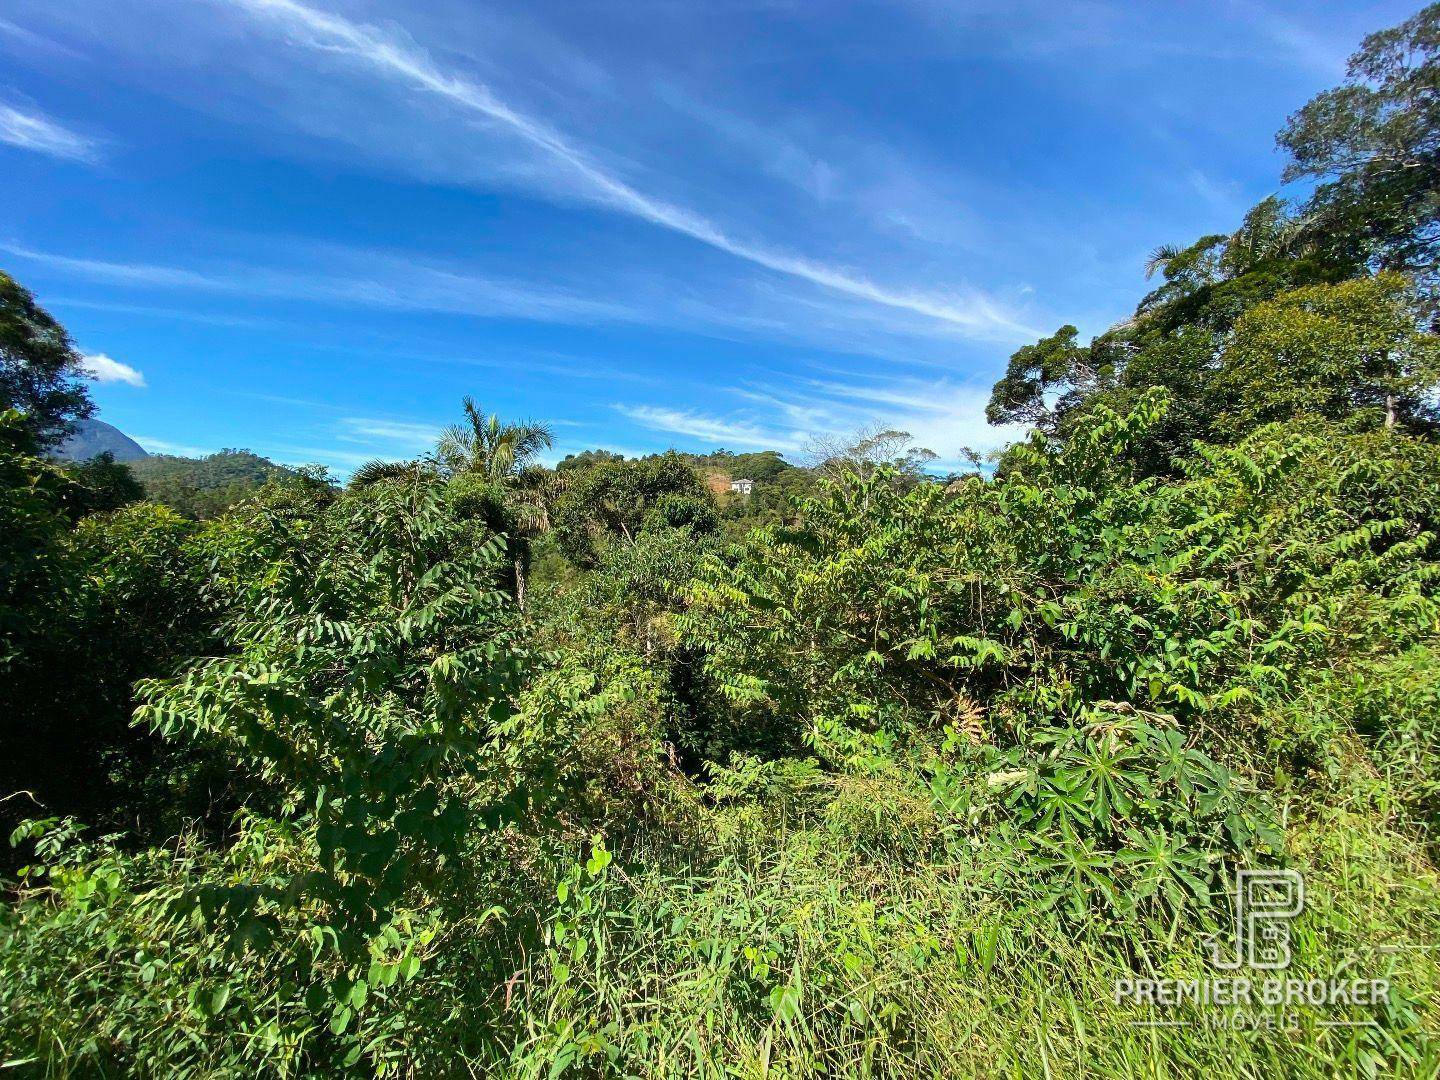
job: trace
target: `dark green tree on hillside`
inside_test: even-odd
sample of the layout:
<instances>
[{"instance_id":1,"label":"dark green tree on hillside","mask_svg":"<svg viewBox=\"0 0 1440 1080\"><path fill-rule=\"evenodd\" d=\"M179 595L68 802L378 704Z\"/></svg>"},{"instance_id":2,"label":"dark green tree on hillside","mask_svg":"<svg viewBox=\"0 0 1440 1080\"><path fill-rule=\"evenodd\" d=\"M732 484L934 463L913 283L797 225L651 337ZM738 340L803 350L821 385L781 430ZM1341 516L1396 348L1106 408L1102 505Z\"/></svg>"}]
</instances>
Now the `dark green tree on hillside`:
<instances>
[{"instance_id":1,"label":"dark green tree on hillside","mask_svg":"<svg viewBox=\"0 0 1440 1080\"><path fill-rule=\"evenodd\" d=\"M721 470L733 478L747 478L759 484L767 484L796 467L785 461L779 451L766 451L737 453L721 449L708 454L682 454L696 467L702 470L714 469Z\"/></svg>"},{"instance_id":2,"label":"dark green tree on hillside","mask_svg":"<svg viewBox=\"0 0 1440 1080\"><path fill-rule=\"evenodd\" d=\"M25 416L25 425L43 449L59 444L72 429L72 421L88 417L94 411L81 375L81 357L65 329L37 303L30 292L0 270L0 411L13 408Z\"/></svg>"},{"instance_id":3,"label":"dark green tree on hillside","mask_svg":"<svg viewBox=\"0 0 1440 1080\"><path fill-rule=\"evenodd\" d=\"M556 464L556 472L563 472L578 469L587 468L593 465L609 461L624 461L624 456L614 452L601 449L595 449L568 454Z\"/></svg>"},{"instance_id":4,"label":"dark green tree on hillside","mask_svg":"<svg viewBox=\"0 0 1440 1080\"><path fill-rule=\"evenodd\" d=\"M115 510L143 499L147 493L125 462L116 462L112 453L107 451L85 461L67 463L61 466L62 472L76 483L72 493L66 498L65 505L68 512L77 519L92 513Z\"/></svg>"}]
</instances>

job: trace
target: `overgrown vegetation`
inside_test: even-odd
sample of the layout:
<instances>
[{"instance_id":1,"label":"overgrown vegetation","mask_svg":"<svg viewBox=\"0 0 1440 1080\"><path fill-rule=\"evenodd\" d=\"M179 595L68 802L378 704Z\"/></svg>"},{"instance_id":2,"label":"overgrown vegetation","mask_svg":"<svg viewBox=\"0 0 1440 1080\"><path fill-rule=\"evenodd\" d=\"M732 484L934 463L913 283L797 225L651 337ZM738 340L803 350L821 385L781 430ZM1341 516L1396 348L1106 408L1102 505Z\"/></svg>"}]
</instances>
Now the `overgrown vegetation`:
<instances>
[{"instance_id":1,"label":"overgrown vegetation","mask_svg":"<svg viewBox=\"0 0 1440 1080\"><path fill-rule=\"evenodd\" d=\"M1128 321L1082 346L1073 327L1017 352L991 403L992 417L1035 425L988 470L939 480L897 432L874 431L800 469L771 454L623 458L599 451L540 467L549 431L464 405L464 419L422 460L367 464L343 488L313 473L261 468L236 492L184 506L110 460L62 468L42 453L86 403L74 395L69 339L6 278L0 432L0 811L14 836L0 921L0 1060L27 1075L727 1076L1329 1076L1440 1075L1440 454L1433 282L1438 5L1364 43L1348 85L1305 107L1282 136L1298 174L1323 177L1304 207L1266 199L1233 235L1156 253L1164 281ZM1388 979L1383 1004L1259 1008L1276 1030L1227 1030L1213 1008L1135 1003L1114 992L1117 978L1213 976L1212 936L1232 934L1238 868L1300 870L1309 902L1293 926L1290 979ZM756 481L750 500L716 494L716 476Z\"/></svg>"}]
</instances>

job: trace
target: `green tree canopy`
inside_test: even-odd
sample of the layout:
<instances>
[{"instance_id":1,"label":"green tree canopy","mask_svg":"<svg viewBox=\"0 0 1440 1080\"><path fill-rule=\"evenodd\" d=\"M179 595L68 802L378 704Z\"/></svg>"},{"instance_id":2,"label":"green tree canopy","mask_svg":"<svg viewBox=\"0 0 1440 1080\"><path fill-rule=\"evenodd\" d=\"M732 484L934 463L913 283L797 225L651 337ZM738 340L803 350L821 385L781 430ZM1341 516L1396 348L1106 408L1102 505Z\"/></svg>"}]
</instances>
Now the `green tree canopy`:
<instances>
[{"instance_id":1,"label":"green tree canopy","mask_svg":"<svg viewBox=\"0 0 1440 1080\"><path fill-rule=\"evenodd\" d=\"M203 520L215 517L251 494L267 481L295 475L294 471L247 450L226 449L200 458L165 455L153 455L129 464L130 470L141 483L146 497L171 507L187 517Z\"/></svg>"},{"instance_id":2,"label":"green tree canopy","mask_svg":"<svg viewBox=\"0 0 1440 1080\"><path fill-rule=\"evenodd\" d=\"M1428 392L1440 377L1440 338L1418 329L1413 295L1400 275L1385 274L1332 285L1318 285L1290 291L1257 305L1237 321L1234 334L1224 350L1210 388L1218 412L1217 429L1222 438L1238 438L1263 424L1310 414L1349 423L1358 428L1401 424L1413 430L1433 430L1437 406Z\"/></svg>"},{"instance_id":3,"label":"green tree canopy","mask_svg":"<svg viewBox=\"0 0 1440 1080\"><path fill-rule=\"evenodd\" d=\"M77 518L96 512L113 510L144 499L146 492L126 463L116 461L111 453L107 451L85 461L67 463L60 468L75 484L75 493L66 500L67 510Z\"/></svg>"},{"instance_id":4,"label":"green tree canopy","mask_svg":"<svg viewBox=\"0 0 1440 1080\"><path fill-rule=\"evenodd\" d=\"M1093 408L1128 409L1149 387L1166 387L1173 403L1163 419L1131 448L1149 473L1167 473L1197 442L1236 439L1268 421L1310 414L1361 425L1374 422L1425 431L1433 425L1434 345L1423 324L1432 317L1440 200L1440 8L1437 3L1395 28L1370 35L1351 59L1346 83L1319 95L1293 116L1277 139L1293 158L1284 177L1319 181L1310 200L1297 211L1276 195L1259 202L1231 235L1210 234L1185 247L1163 246L1153 253L1145 270L1161 283L1140 301L1133 316L1082 345L1072 325L1015 352L992 393L986 416L994 423L1026 423L1063 440ZM1403 273L1371 284L1341 284L1389 270Z\"/></svg>"},{"instance_id":5,"label":"green tree canopy","mask_svg":"<svg viewBox=\"0 0 1440 1080\"><path fill-rule=\"evenodd\" d=\"M89 416L94 409L81 378L81 357L65 329L37 303L30 292L0 270L0 410L14 409L25 415L25 424L43 448L58 444L69 433L71 421Z\"/></svg>"},{"instance_id":6,"label":"green tree canopy","mask_svg":"<svg viewBox=\"0 0 1440 1080\"><path fill-rule=\"evenodd\" d=\"M1400 25L1368 35L1349 62L1346 82L1320 94L1292 116L1277 141L1292 157L1284 178L1320 181L1307 207L1306 232L1329 245L1348 245L1383 268L1412 272L1430 283L1437 271L1436 246L1440 237L1440 5L1431 4Z\"/></svg>"}]
</instances>

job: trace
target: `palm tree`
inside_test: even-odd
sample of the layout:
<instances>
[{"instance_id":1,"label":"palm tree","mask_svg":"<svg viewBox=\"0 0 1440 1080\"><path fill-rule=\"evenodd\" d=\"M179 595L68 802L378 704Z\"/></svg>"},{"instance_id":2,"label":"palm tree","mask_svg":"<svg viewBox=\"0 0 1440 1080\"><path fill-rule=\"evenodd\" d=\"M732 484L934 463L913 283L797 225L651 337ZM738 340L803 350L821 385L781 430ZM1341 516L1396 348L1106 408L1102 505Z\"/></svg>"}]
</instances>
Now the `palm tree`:
<instances>
[{"instance_id":1,"label":"palm tree","mask_svg":"<svg viewBox=\"0 0 1440 1080\"><path fill-rule=\"evenodd\" d=\"M544 423L530 421L519 423L502 422L498 414L485 414L468 395L463 402L467 424L449 426L442 434L435 451L435 457L441 468L452 475L470 473L479 474L492 481L502 482L515 477L531 464L536 455L553 444L553 433Z\"/></svg>"},{"instance_id":2,"label":"palm tree","mask_svg":"<svg viewBox=\"0 0 1440 1080\"><path fill-rule=\"evenodd\" d=\"M531 540L548 527L542 471L534 466L535 457L553 444L553 434L546 424L530 421L518 423L503 422L497 414L485 414L468 395L463 403L467 423L446 428L438 442L433 456L440 469L452 478L475 476L493 488L495 504L487 523L510 536L516 600L523 608Z\"/></svg>"}]
</instances>

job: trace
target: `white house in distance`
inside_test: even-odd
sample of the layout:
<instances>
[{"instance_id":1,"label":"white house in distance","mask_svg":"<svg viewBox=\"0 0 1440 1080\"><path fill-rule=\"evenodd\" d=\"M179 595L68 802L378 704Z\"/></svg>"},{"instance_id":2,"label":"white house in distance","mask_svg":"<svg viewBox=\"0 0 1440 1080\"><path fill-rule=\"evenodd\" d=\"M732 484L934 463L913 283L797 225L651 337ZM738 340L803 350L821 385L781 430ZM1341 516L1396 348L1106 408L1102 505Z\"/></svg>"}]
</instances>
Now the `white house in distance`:
<instances>
[{"instance_id":1,"label":"white house in distance","mask_svg":"<svg viewBox=\"0 0 1440 1080\"><path fill-rule=\"evenodd\" d=\"M753 480L741 478L732 480L730 484L730 490L743 496L748 497L752 494L753 488Z\"/></svg>"}]
</instances>

